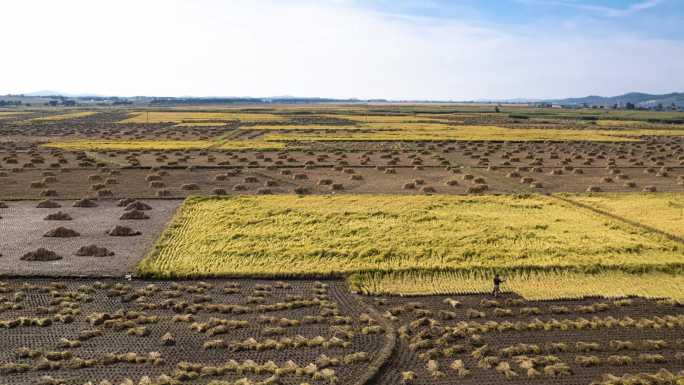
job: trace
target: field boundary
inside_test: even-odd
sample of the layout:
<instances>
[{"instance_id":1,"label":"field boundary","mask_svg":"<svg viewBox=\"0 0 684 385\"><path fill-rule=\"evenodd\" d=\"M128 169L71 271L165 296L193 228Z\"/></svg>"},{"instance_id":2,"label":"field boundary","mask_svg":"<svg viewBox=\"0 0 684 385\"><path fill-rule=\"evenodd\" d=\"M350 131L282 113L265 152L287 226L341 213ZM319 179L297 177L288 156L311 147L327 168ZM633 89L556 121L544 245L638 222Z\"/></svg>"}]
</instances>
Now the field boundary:
<instances>
[{"instance_id":1,"label":"field boundary","mask_svg":"<svg viewBox=\"0 0 684 385\"><path fill-rule=\"evenodd\" d=\"M358 301L362 307L380 323L385 330L385 343L374 359L368 364L368 368L364 373L353 385L362 385L373 384L393 356L396 349L397 341L396 331L392 323L383 317L374 307L367 304L359 298L357 294L353 292L345 280L345 287L351 297Z\"/></svg>"},{"instance_id":2,"label":"field boundary","mask_svg":"<svg viewBox=\"0 0 684 385\"><path fill-rule=\"evenodd\" d=\"M335 273L318 273L258 274L254 273L234 274L206 274L199 276L176 274L142 273L138 270L134 276L140 279L157 279L161 280L170 279L241 279L246 278L259 279L346 279L358 274L378 273L382 274L393 273L415 273L419 272L426 273L473 273L492 274L496 273L505 274L534 273L562 272L588 274L596 274L604 272L619 272L630 274L662 273L673 274L684 274L684 262L680 263L662 264L647 264L631 265L624 267L598 264L594 265L576 266L550 265L551 266L529 265L521 267L495 267L485 266L463 267L456 268L448 267L422 268L409 268L389 270L383 269L362 269L351 271ZM152 250L143 258L142 262L156 252L154 245Z\"/></svg>"}]
</instances>

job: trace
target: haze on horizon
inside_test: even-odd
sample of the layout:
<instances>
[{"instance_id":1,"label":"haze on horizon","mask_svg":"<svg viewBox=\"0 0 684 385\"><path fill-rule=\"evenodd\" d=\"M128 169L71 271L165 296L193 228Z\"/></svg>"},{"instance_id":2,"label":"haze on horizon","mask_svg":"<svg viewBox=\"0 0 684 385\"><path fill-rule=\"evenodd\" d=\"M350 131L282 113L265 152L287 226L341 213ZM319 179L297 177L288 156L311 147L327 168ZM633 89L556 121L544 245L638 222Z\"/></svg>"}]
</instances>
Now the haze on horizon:
<instances>
[{"instance_id":1,"label":"haze on horizon","mask_svg":"<svg viewBox=\"0 0 684 385\"><path fill-rule=\"evenodd\" d=\"M397 100L457 100L527 98L560 98L593 94L616 95L633 91L660 93L684 91L684 0L494 0L490 1L404 0L147 0L58 1L24 0L0 3L0 32L3 38L0 72L0 94L32 92L45 89L68 93L113 95L194 96L273 96L284 95L347 98L383 98Z\"/></svg>"}]
</instances>

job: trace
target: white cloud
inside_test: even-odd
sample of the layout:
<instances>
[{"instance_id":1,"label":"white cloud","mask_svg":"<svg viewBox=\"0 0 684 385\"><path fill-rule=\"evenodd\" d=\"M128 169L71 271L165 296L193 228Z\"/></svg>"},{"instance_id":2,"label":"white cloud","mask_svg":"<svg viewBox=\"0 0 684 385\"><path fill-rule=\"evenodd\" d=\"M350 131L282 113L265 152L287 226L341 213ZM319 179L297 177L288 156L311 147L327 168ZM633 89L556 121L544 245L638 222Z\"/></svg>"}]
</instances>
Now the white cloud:
<instances>
[{"instance_id":1,"label":"white cloud","mask_svg":"<svg viewBox=\"0 0 684 385\"><path fill-rule=\"evenodd\" d=\"M629 4L625 7L619 8L600 5L589 3L579 2L571 0L518 0L519 2L529 4L551 5L568 7L591 12L607 17L619 17L631 15L641 11L647 10L655 7L663 3L665 0L644 0Z\"/></svg>"},{"instance_id":2,"label":"white cloud","mask_svg":"<svg viewBox=\"0 0 684 385\"><path fill-rule=\"evenodd\" d=\"M48 1L26 0L0 5L0 35L14 37L3 41L0 77L0 93L50 89L65 92L86 92L123 95L218 95L255 96L282 95L409 99L457 99L572 96L590 94L616 94L632 90L662 92L684 89L684 45L680 42L632 37L561 35L552 33L518 34L499 28L487 28L459 21L390 16L363 10L344 2L274 1L166 0L94 2L85 0Z\"/></svg>"}]
</instances>

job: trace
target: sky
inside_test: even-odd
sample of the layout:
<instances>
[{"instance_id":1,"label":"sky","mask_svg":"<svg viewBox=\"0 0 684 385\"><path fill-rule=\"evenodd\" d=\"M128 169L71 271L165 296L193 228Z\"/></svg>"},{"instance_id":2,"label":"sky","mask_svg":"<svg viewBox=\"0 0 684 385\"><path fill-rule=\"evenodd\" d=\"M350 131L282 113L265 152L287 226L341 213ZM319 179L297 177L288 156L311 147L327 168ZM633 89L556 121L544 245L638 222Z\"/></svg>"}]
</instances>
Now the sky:
<instances>
[{"instance_id":1,"label":"sky","mask_svg":"<svg viewBox=\"0 0 684 385\"><path fill-rule=\"evenodd\" d=\"M0 94L48 90L66 93L130 96L290 96L407 100L460 100L573 97L591 95L609 96L632 92L666 93L684 91L684 0L241 0L25 0L0 2Z\"/></svg>"}]
</instances>

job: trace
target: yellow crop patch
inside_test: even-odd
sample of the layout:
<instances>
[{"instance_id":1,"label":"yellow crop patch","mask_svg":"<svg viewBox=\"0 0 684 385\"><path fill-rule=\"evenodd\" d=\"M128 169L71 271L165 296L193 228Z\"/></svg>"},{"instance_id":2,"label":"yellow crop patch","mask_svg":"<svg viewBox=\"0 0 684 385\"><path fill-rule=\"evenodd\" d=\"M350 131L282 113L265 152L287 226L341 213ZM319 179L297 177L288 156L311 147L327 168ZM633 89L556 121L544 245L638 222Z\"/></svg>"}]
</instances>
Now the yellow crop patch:
<instances>
[{"instance_id":1,"label":"yellow crop patch","mask_svg":"<svg viewBox=\"0 0 684 385\"><path fill-rule=\"evenodd\" d=\"M56 115L52 115L45 117L37 118L31 120L33 121L53 121L68 120L80 118L90 116L95 114L98 112L90 111L84 111L80 112L75 112L63 114Z\"/></svg>"},{"instance_id":2,"label":"yellow crop patch","mask_svg":"<svg viewBox=\"0 0 684 385\"><path fill-rule=\"evenodd\" d=\"M565 197L578 202L632 221L643 224L667 233L684 238L684 193L601 193L597 194L565 195Z\"/></svg>"},{"instance_id":3,"label":"yellow crop patch","mask_svg":"<svg viewBox=\"0 0 684 385\"><path fill-rule=\"evenodd\" d=\"M661 272L631 273L613 270L591 273L564 271L522 272L501 272L505 281L502 287L504 291L514 292L529 300L545 300L579 298L598 295L611 298L625 297L634 295L651 298L664 298L684 299L684 274ZM455 271L429 272L412 272L384 273L373 272L354 275L349 280L352 289L367 294L424 295L435 295L486 293L491 292L493 273Z\"/></svg>"},{"instance_id":4,"label":"yellow crop patch","mask_svg":"<svg viewBox=\"0 0 684 385\"><path fill-rule=\"evenodd\" d=\"M267 134L265 139L270 140L333 141L433 141L454 140L477 141L596 141L613 142L636 141L629 135L637 135L642 133L636 129L628 132L589 130L509 128L493 126L477 126L433 124L408 124L400 123L399 127L389 123L372 124L377 130L358 132L350 131L331 134L318 132L306 133ZM648 134L655 133L654 130L648 130ZM684 130L680 133L684 135Z\"/></svg>"},{"instance_id":5,"label":"yellow crop patch","mask_svg":"<svg viewBox=\"0 0 684 385\"><path fill-rule=\"evenodd\" d=\"M76 140L70 141L53 142L43 145L45 147L76 151L102 151L145 150L174 150L197 149L205 149L210 147L216 143L208 141L196 140L183 141L179 140L118 140Z\"/></svg>"},{"instance_id":6,"label":"yellow crop patch","mask_svg":"<svg viewBox=\"0 0 684 385\"><path fill-rule=\"evenodd\" d=\"M270 121L287 121L287 118L279 115L250 113L228 112L194 112L158 111L133 113L129 118L122 121L119 123L197 123L201 122L206 123L215 123L239 121L249 121L253 122Z\"/></svg>"},{"instance_id":7,"label":"yellow crop patch","mask_svg":"<svg viewBox=\"0 0 684 385\"><path fill-rule=\"evenodd\" d=\"M262 130L266 131L283 130L354 130L365 129L365 127L358 126L340 125L333 125L313 124L308 125L266 125L244 126L240 127L240 130Z\"/></svg>"},{"instance_id":8,"label":"yellow crop patch","mask_svg":"<svg viewBox=\"0 0 684 385\"><path fill-rule=\"evenodd\" d=\"M682 262L682 245L661 236L611 220L587 210L545 196L405 196L383 195L287 196L244 196L228 198L191 198L186 201L153 250L139 265L139 273L160 276L199 276L222 275L268 276L337 275L356 272L454 268L484 269L497 268L590 268L607 266L631 269L647 266L666 266Z\"/></svg>"}]
</instances>

